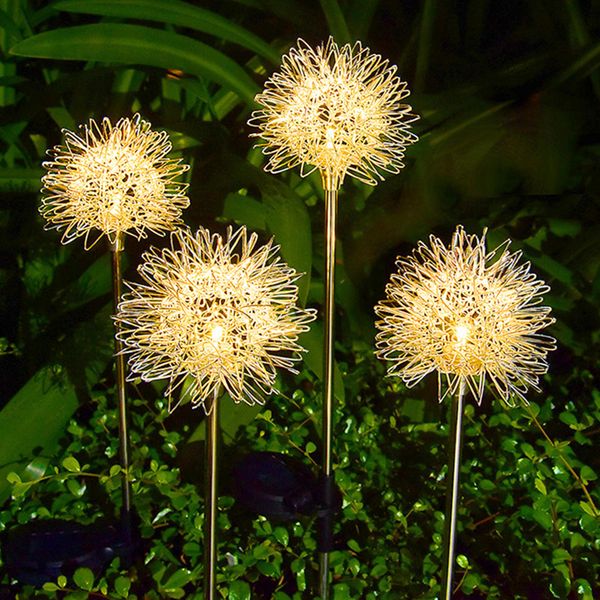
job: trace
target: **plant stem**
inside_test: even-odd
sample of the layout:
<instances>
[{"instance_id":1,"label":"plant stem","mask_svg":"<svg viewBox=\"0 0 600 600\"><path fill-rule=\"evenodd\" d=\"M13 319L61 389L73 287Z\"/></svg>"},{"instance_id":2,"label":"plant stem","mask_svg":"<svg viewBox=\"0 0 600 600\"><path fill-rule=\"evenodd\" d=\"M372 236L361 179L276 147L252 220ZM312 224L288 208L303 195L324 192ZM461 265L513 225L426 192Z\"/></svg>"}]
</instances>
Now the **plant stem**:
<instances>
[{"instance_id":1,"label":"plant stem","mask_svg":"<svg viewBox=\"0 0 600 600\"><path fill-rule=\"evenodd\" d=\"M555 441L552 440L534 414L529 405L524 405L527 411L532 420L545 438L557 452L562 462L574 478L581 488L596 517L600 517L600 513L589 492L587 487L571 465Z\"/></svg>"}]
</instances>

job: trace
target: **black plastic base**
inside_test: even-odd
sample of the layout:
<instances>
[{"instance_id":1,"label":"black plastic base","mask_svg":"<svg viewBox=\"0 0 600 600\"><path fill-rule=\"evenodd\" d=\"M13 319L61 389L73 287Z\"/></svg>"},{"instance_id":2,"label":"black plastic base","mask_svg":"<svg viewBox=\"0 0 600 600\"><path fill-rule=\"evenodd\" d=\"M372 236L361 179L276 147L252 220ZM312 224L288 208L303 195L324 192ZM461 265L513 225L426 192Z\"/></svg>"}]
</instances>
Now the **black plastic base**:
<instances>
[{"instance_id":1,"label":"black plastic base","mask_svg":"<svg viewBox=\"0 0 600 600\"><path fill-rule=\"evenodd\" d=\"M140 543L137 528L127 519L123 523L101 519L91 524L82 524L72 521L52 519L35 521L11 529L4 533L1 541L4 563L10 577L20 582L37 586L49 581L55 581L60 574L68 574L80 567L88 567L96 574L100 574L115 556L120 557L124 566L129 566L137 553Z\"/></svg>"},{"instance_id":2,"label":"black plastic base","mask_svg":"<svg viewBox=\"0 0 600 600\"><path fill-rule=\"evenodd\" d=\"M253 512L266 516L274 520L286 521L295 520L304 515L316 515L318 519L318 549L323 552L333 549L333 517L341 506L341 494L335 484L333 476L317 478L310 470L301 463L287 455L268 452L250 454L242 459L233 470L233 487L236 500Z\"/></svg>"},{"instance_id":3,"label":"black plastic base","mask_svg":"<svg viewBox=\"0 0 600 600\"><path fill-rule=\"evenodd\" d=\"M333 475L326 476L322 474L317 489L317 502L319 509L317 512L318 519L317 524L317 550L320 552L331 552L334 548L334 537L333 533L334 519L335 512L339 509L341 502L341 496L338 488L336 487Z\"/></svg>"}]
</instances>

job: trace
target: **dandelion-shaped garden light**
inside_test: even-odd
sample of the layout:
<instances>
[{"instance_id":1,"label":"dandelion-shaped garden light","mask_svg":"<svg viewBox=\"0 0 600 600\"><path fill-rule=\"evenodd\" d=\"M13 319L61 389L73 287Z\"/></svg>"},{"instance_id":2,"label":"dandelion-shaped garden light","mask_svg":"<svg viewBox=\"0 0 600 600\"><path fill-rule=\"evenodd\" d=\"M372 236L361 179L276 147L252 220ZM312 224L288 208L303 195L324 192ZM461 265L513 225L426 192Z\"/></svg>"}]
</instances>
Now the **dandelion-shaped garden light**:
<instances>
[{"instance_id":1,"label":"dandelion-shaped garden light","mask_svg":"<svg viewBox=\"0 0 600 600\"><path fill-rule=\"evenodd\" d=\"M299 334L308 330L308 323L315 318L315 311L296 307L298 292L295 282L300 276L279 259L276 247L271 242L258 247L256 234L247 235L245 227L234 232L230 228L225 239L202 228L195 235L187 230L179 230L172 235L172 248L162 250L149 250L138 270L143 280L142 284L128 283L129 290L120 304L118 318L121 328L119 335L130 358L131 377L139 376L146 381L167 378L170 382L165 392L169 399L181 388L181 398L189 398L194 405L203 407L208 416L206 446L205 546L205 567L204 598L215 598L217 466L218 397L224 389L235 402L262 403L265 396L273 393L277 369L282 368L292 372L303 351L298 342ZM170 404L171 411L177 404Z\"/></svg>"},{"instance_id":2,"label":"dandelion-shaped garden light","mask_svg":"<svg viewBox=\"0 0 600 600\"><path fill-rule=\"evenodd\" d=\"M188 167L167 156L172 148L166 132L153 131L150 124L136 115L131 118L122 118L113 125L107 117L98 124L92 119L82 126L80 135L64 129L64 145L55 147L48 152L52 159L42 164L48 172L43 178L43 198L40 212L47 222L46 228L64 230L62 242L66 243L83 236L85 249L90 249L103 235L109 240L112 256L113 291L115 311L121 296L121 257L124 234L131 235L139 239L146 237L148 232L163 234L179 223L181 211L190 203L185 194L187 185L176 180ZM131 498L127 474L129 463L128 455L125 383L125 364L121 353L122 347L117 335L115 339L117 391L119 400L120 463L123 470L123 496L124 526L130 527Z\"/></svg>"},{"instance_id":3,"label":"dandelion-shaped garden light","mask_svg":"<svg viewBox=\"0 0 600 600\"><path fill-rule=\"evenodd\" d=\"M301 176L305 176L316 170L320 172L325 193L325 225L326 247L324 319L323 432L323 454L324 496L326 505L333 503L332 442L334 282L336 218L339 189L347 174L373 186L387 173L397 174L403 166L402 160L406 146L416 141L417 137L409 131L409 123L417 118L411 114L411 107L402 102L409 92L405 84L396 74L396 68L358 43L339 47L331 37L327 43L314 49L302 40L283 57L281 70L267 81L263 92L257 95L256 100L263 108L253 113L250 123L261 130L253 136L262 138L258 144L268 158L266 170L276 173L300 165ZM332 548L332 518L321 519L318 548L321 552L321 598L327 599L328 553Z\"/></svg>"},{"instance_id":4,"label":"dandelion-shaped garden light","mask_svg":"<svg viewBox=\"0 0 600 600\"><path fill-rule=\"evenodd\" d=\"M421 242L412 257L398 260L399 272L393 275L386 289L387 298L375 307L378 316L377 355L391 363L387 374L400 376L410 388L434 370L438 374L440 402L447 394L453 397L450 446L453 451L450 456L444 556L443 597L448 600L452 594L452 587L462 431L463 402L467 387L480 404L486 383L490 382L502 400L509 404L515 396L525 401L525 394L529 386L539 391L538 378L547 371L546 354L555 347L555 340L539 332L553 322L549 307L541 306L542 295L550 289L530 271L530 263L520 263L521 252L508 252L508 241L492 251L486 250L485 232L481 238L467 234L459 225L448 248L437 238L431 236L429 246Z\"/></svg>"}]
</instances>

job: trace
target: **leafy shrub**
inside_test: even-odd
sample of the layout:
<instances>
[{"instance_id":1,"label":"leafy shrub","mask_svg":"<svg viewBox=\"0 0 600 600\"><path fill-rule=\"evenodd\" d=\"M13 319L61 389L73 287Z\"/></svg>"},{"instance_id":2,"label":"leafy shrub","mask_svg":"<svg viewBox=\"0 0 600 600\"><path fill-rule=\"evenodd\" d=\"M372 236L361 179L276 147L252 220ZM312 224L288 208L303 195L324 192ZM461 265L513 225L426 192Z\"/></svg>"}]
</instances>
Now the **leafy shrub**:
<instances>
[{"instance_id":1,"label":"leafy shrub","mask_svg":"<svg viewBox=\"0 0 600 600\"><path fill-rule=\"evenodd\" d=\"M600 413L600 394L589 387L589 403L567 404L560 414L560 445L545 439L535 427L533 417L542 425L551 419L555 398L549 395L541 404L507 409L497 403L467 406L462 484L463 497L459 512L457 583L462 595L477 598L592 598L598 592L600 524L595 507L589 503L564 464L563 456L588 487L596 480L592 440ZM337 546L331 557L334 598L433 598L439 590L447 435L441 408L421 398L433 395L426 388L409 393L382 380L382 369L365 345L340 363L348 398L336 406L336 478L345 499L337 521ZM132 482L143 542L143 555L129 571L122 571L116 558L99 578L81 568L68 578L45 584L43 592L25 588L18 597L51 597L68 590L68 597L151 598L199 598L202 581L202 468L198 443L185 444L201 414L184 408L183 415L168 416L162 401L145 401L134 393L131 412ZM237 456L253 450L289 453L315 470L319 431L318 382L306 371L292 395L275 399L224 445L219 520L219 592L226 598L306 598L314 588L317 570L313 524L309 518L281 524L247 514L228 494L227 464ZM13 502L1 513L4 526L55 516L90 521L103 514L111 514L120 503L120 470L116 462L117 421L110 388L97 393L70 423L61 456L33 481L22 481L13 473ZM567 386L579 386L579 373L566 381Z\"/></svg>"}]
</instances>

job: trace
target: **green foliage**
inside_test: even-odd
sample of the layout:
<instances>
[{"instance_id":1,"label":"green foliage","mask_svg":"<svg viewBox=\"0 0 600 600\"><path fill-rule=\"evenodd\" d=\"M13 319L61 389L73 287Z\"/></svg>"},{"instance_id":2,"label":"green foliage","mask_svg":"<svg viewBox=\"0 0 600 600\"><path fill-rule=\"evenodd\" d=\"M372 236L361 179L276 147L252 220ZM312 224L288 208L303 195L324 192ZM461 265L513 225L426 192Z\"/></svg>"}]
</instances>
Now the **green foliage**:
<instances>
[{"instance_id":1,"label":"green foliage","mask_svg":"<svg viewBox=\"0 0 600 600\"><path fill-rule=\"evenodd\" d=\"M600 407L600 395L591 390L587 408L568 406L562 414L571 424L571 437L564 430L560 446L543 439L532 424L533 414L543 427L552 416L553 397L532 406L507 409L496 403L483 412L467 407L457 563L458 580L463 594L496 598L529 598L531 593L563 598L573 591L578 598L590 598L600 574L597 560L600 521L562 461L564 456L588 486L598 475L572 449L589 458ZM362 346L339 365L353 400L338 402L336 409L337 481L345 498L337 526L338 549L331 554L334 596L340 598L429 598L439 589L447 431L437 420L415 420L403 414L403 401L413 406L421 401L401 389L389 389L368 347ZM144 554L132 569L124 573L116 560L98 577L81 568L69 578L45 584L46 593L92 591L108 598L191 598L202 582L202 467L198 463L199 448L185 444L199 413L188 410L183 421L167 415L163 401L152 403L138 399L132 401L132 467L130 473L136 507L140 516ZM91 521L120 503L120 469L116 463L117 414L112 406L112 389L94 393L92 399L70 423L61 454L36 478L24 484L16 473L10 474L14 501L1 513L5 525L52 516ZM219 589L223 597L303 598L315 586L316 568L314 526L309 518L290 523L275 523L248 514L227 495L228 481L222 473L223 492L219 504ZM278 397L248 425L239 429L234 444L224 451L227 459L254 450L289 453L313 468L318 454L319 408L318 381L306 370L291 397ZM570 388L579 384L579 372L564 383ZM434 403L422 407L428 414L439 416ZM23 589L20 598L34 597L33 590ZM141 397L144 389L138 389L132 398ZM528 556L527 566L520 561L520 556ZM592 487L594 504L600 499Z\"/></svg>"},{"instance_id":2,"label":"green foliage","mask_svg":"<svg viewBox=\"0 0 600 600\"><path fill-rule=\"evenodd\" d=\"M298 35L314 42L332 33L341 41L359 38L398 65L411 86L421 142L409 150L404 171L371 189L347 180L340 199L336 299L337 339L335 446L336 478L345 499L336 525L338 546L331 556L334 598L434 598L439 589L446 465L446 407L437 407L433 381L410 391L384 377L384 367L372 357L372 305L380 299L396 253L406 253L431 232L446 239L459 221L476 234L488 226L491 245L510 237L553 288L547 298L558 321L552 332L559 344L540 395L531 394L531 406L508 409L487 398L482 407L467 407L457 561L459 594L475 598L594 598L600 596L599 458L595 449L600 418L599 364L600 214L599 22L596 2L464 2L380 3L375 0L324 0L311 6L296 0L192 3L172 0L64 0L53 4L12 0L0 6L0 242L2 401L0 416L0 491L2 528L54 516L87 521L118 511L120 482L111 362L110 270L101 244L87 254L79 245L60 246L56 232L44 232L36 209L44 150L60 141L60 129L106 114L114 118L136 111L170 133L176 151L191 165L189 225L221 230L231 222L247 224L265 238L274 234L286 261L307 276L300 281L302 301L317 307L322 302L323 216L319 178L264 174L245 125L254 94ZM201 415L186 408L167 418L159 385L131 388L132 480L144 544L143 558L127 572L115 560L103 574L75 570L38 590L10 588L20 598L200 598L202 575ZM219 514L219 589L222 597L297 600L313 595L317 571L313 525L309 519L276 524L244 513L230 498L225 468ZM316 470L320 446L321 330L318 323L304 341L310 352L300 376L279 381L282 394L262 409L223 405L224 465L250 450L286 451ZM129 279L145 247L163 240L128 244Z\"/></svg>"}]
</instances>

